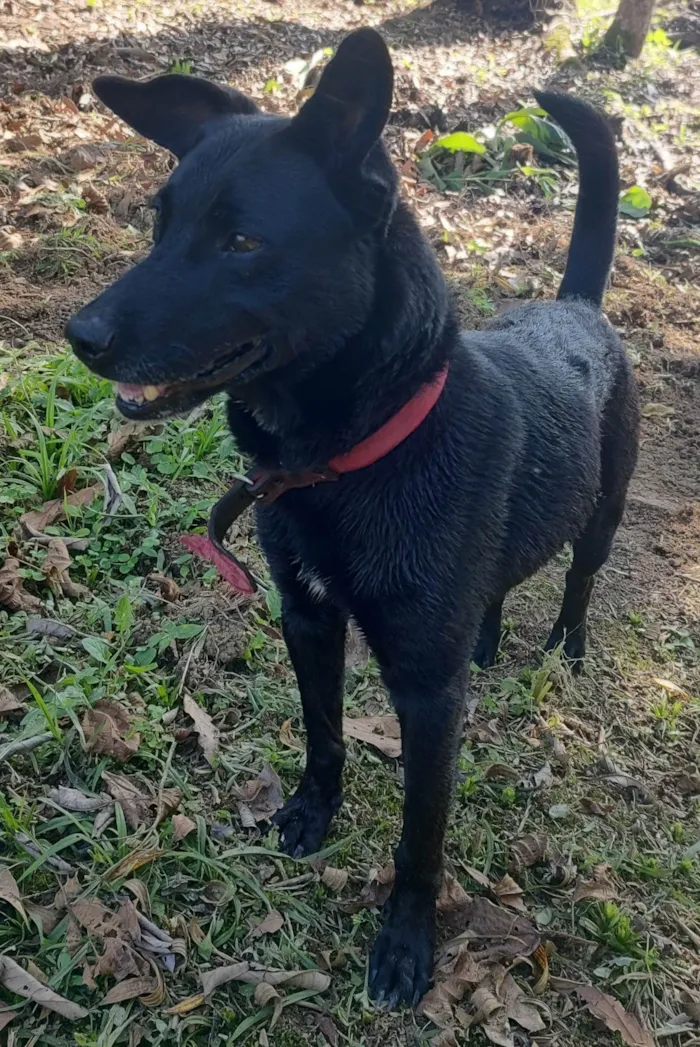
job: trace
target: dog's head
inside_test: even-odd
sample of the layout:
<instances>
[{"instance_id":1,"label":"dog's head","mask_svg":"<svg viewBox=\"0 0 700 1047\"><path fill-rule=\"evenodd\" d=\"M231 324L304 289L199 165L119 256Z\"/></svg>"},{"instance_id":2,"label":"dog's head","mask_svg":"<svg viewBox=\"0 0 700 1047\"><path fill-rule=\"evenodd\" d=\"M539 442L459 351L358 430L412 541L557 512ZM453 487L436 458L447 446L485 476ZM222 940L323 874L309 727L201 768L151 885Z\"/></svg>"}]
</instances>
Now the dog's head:
<instances>
[{"instance_id":1,"label":"dog's head","mask_svg":"<svg viewBox=\"0 0 700 1047\"><path fill-rule=\"evenodd\" d=\"M67 334L76 354L96 373L117 382L117 402L121 412L132 419L162 417L187 410L220 389L237 389L283 366L311 366L362 328L372 307L377 236L382 236L396 203L396 177L380 139L392 102L393 70L386 45L376 32L364 29L347 36L324 71L313 95L293 119L262 114L251 99L236 91L189 76L165 75L143 83L109 75L95 80L97 97L136 130L174 153L181 161L155 198L154 245L147 257L68 321Z\"/></svg>"}]
</instances>

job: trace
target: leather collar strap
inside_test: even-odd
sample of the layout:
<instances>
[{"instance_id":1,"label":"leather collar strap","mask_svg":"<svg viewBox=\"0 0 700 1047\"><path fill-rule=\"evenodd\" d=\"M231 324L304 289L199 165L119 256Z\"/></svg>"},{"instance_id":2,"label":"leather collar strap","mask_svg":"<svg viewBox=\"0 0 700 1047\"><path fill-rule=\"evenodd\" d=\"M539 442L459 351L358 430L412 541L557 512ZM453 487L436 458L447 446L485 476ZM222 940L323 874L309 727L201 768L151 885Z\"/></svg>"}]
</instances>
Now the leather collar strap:
<instances>
[{"instance_id":1,"label":"leather collar strap","mask_svg":"<svg viewBox=\"0 0 700 1047\"><path fill-rule=\"evenodd\" d=\"M313 486L319 483L338 480L341 475L368 467L391 452L420 426L437 402L444 387L448 371L446 366L432 382L424 386L385 424L349 451L331 459L326 467L295 472L283 471L254 471L236 481L227 492L213 507L208 524L208 536L188 536L181 539L188 549L213 563L225 579L240 592L251 596L258 586L251 573L223 544L223 540L235 520L253 503L268 505L289 490Z\"/></svg>"}]
</instances>

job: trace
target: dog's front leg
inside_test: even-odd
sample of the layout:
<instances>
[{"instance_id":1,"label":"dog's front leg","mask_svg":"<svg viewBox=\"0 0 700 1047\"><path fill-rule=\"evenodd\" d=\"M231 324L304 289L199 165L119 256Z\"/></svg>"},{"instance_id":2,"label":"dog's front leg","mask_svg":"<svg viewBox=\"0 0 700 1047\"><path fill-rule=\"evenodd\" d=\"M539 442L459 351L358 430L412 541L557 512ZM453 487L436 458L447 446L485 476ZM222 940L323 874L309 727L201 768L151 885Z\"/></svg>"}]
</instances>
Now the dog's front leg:
<instances>
[{"instance_id":1,"label":"dog's front leg","mask_svg":"<svg viewBox=\"0 0 700 1047\"><path fill-rule=\"evenodd\" d=\"M402 1001L415 1005L430 986L435 938L435 906L441 880L444 837L452 792L463 715L466 672L460 672L450 684L440 689L417 687L415 674L390 684L391 695L400 719L405 773L404 825L401 839L395 855L397 880L386 908L386 921L373 949L370 962L370 989L376 1000L392 1008Z\"/></svg>"},{"instance_id":2,"label":"dog's front leg","mask_svg":"<svg viewBox=\"0 0 700 1047\"><path fill-rule=\"evenodd\" d=\"M316 601L297 583L283 591L282 623L284 636L296 674L301 696L307 739L307 757L306 768L296 792L274 819L280 830L280 844L285 852L295 857L316 852L320 848L330 822L342 803L342 772L345 756L342 732L342 715L344 676L344 657L347 617L327 600Z\"/></svg>"}]
</instances>

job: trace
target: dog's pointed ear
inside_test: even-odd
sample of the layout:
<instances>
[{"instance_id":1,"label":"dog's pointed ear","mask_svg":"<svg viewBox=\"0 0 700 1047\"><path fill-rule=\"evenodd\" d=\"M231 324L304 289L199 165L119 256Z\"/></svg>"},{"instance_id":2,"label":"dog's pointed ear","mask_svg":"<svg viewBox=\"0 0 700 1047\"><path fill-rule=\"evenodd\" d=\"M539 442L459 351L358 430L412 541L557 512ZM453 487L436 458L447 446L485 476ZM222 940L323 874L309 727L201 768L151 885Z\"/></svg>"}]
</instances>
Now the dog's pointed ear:
<instances>
[{"instance_id":1,"label":"dog's pointed ear","mask_svg":"<svg viewBox=\"0 0 700 1047\"><path fill-rule=\"evenodd\" d=\"M194 146L201 136L204 126L217 117L232 114L254 114L259 110L252 100L240 92L189 75L167 74L145 81L136 81L118 76L100 76L93 83L93 91L103 103L141 135L168 149L180 158Z\"/></svg>"},{"instance_id":2,"label":"dog's pointed ear","mask_svg":"<svg viewBox=\"0 0 700 1047\"><path fill-rule=\"evenodd\" d=\"M340 44L335 55L327 65L313 94L292 121L290 131L295 140L323 166L330 169L361 163L381 135L390 113L393 90L393 68L389 51L382 37L373 29L365 28L351 33Z\"/></svg>"}]
</instances>

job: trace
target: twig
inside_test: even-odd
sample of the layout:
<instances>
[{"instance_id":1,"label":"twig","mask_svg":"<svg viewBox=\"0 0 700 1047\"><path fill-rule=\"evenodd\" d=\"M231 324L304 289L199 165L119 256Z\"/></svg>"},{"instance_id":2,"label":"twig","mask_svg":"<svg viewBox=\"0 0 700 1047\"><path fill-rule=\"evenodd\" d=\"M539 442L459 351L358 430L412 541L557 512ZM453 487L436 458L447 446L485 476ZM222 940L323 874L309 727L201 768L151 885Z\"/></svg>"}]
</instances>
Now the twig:
<instances>
[{"instance_id":1,"label":"twig","mask_svg":"<svg viewBox=\"0 0 700 1047\"><path fill-rule=\"evenodd\" d=\"M695 932L683 921L677 916L675 916L675 921L680 929L686 934L688 938L692 941L696 948L700 948L700 936Z\"/></svg>"},{"instance_id":2,"label":"twig","mask_svg":"<svg viewBox=\"0 0 700 1047\"><path fill-rule=\"evenodd\" d=\"M0 748L0 762L8 759L12 756L30 752L41 745L48 741L55 740L54 734L50 732L44 733L27 738L9 742Z\"/></svg>"},{"instance_id":3,"label":"twig","mask_svg":"<svg viewBox=\"0 0 700 1047\"><path fill-rule=\"evenodd\" d=\"M165 813L165 808L163 796L166 781L170 771L174 754L177 744L176 739L173 739L166 759L162 775L159 784L158 790L156 816L153 827L155 829L159 825L163 818Z\"/></svg>"}]
</instances>

